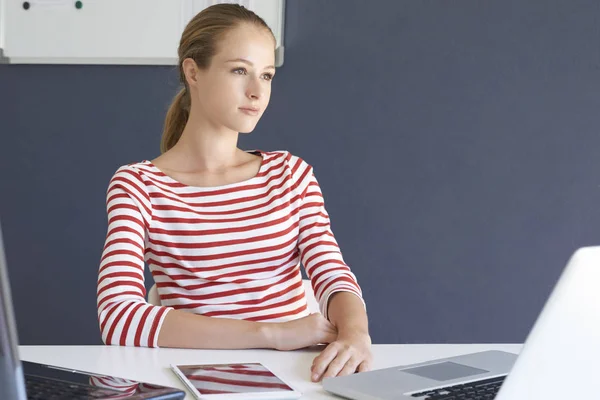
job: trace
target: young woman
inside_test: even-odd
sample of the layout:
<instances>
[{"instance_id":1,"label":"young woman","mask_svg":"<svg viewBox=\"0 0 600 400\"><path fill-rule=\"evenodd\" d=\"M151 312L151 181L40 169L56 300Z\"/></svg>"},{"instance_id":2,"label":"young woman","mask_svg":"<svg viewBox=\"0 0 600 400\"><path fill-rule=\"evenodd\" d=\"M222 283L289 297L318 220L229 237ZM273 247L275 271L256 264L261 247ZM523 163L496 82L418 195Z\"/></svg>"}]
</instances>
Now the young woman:
<instances>
[{"instance_id":1,"label":"young woman","mask_svg":"<svg viewBox=\"0 0 600 400\"><path fill-rule=\"evenodd\" d=\"M367 318L360 288L353 274L344 262L332 232L321 192L310 165L288 152L241 151L237 146L238 134L252 132L269 102L274 68L275 38L266 23L254 13L238 5L220 4L202 10L185 28L179 46L179 71L183 87L167 113L159 158L120 167L110 182L107 195L108 231L99 271L97 296L98 314L103 341L107 344L137 346L195 348L267 348L291 350L323 343L329 344L313 362L311 378L316 382L327 376L343 375L370 369L371 357ZM146 303L143 272L147 263L157 284L161 306ZM309 314L299 264L304 265L322 312Z\"/></svg>"}]
</instances>

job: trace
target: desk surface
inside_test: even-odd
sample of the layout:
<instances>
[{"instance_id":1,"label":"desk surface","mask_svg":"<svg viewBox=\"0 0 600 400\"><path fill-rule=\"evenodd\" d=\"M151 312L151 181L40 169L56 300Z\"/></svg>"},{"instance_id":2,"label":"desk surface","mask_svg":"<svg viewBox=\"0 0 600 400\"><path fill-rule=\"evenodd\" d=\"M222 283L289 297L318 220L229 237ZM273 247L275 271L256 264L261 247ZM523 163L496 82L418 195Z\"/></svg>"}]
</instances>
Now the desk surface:
<instances>
[{"instance_id":1,"label":"desk surface","mask_svg":"<svg viewBox=\"0 0 600 400\"><path fill-rule=\"evenodd\" d=\"M319 354L319 348L285 352L270 350L217 350L159 349L107 346L20 346L19 351L22 360L49 364L103 374L185 389L184 385L179 380L169 369L170 364L222 363L235 362L260 362L279 375L303 394L302 399L337 399L323 390L320 383L310 382L310 367L314 358ZM518 353L522 346L518 344L468 344L464 345L444 344L420 344L416 345L373 345L374 364L372 369L377 369L425 361L437 358L448 357L478 351L494 349ZM186 399L194 399L186 389Z\"/></svg>"}]
</instances>

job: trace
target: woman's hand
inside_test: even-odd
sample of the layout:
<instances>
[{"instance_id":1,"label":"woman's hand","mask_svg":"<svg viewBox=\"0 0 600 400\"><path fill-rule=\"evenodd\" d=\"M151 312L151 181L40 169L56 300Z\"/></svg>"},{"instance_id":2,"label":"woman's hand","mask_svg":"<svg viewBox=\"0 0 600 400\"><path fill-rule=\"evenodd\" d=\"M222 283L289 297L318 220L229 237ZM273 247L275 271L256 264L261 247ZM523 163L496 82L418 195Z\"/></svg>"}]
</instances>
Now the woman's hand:
<instances>
[{"instance_id":1,"label":"woman's hand","mask_svg":"<svg viewBox=\"0 0 600 400\"><path fill-rule=\"evenodd\" d=\"M314 382L319 382L322 378L347 375L357 372L364 372L370 370L372 361L371 346L371 338L367 333L359 332L340 334L337 339L328 345L314 360L311 369L311 377Z\"/></svg>"},{"instance_id":2,"label":"woman's hand","mask_svg":"<svg viewBox=\"0 0 600 400\"><path fill-rule=\"evenodd\" d=\"M319 313L314 313L308 316L287 322L271 324L272 329L270 334L273 347L278 350L293 350L325 343L325 344L333 342L338 336L336 327Z\"/></svg>"}]
</instances>

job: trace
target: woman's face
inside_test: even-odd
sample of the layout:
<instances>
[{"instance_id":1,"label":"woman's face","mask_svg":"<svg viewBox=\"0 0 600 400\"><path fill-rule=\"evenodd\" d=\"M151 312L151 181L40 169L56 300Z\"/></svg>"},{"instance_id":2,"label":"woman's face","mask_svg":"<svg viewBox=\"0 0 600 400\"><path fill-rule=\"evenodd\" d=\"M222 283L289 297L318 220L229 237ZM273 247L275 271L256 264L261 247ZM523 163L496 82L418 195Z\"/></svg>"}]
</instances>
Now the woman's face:
<instances>
[{"instance_id":1,"label":"woman's face","mask_svg":"<svg viewBox=\"0 0 600 400\"><path fill-rule=\"evenodd\" d=\"M212 124L218 127L225 127L236 132L247 133L252 131L255 127L269 103L271 88L271 81L275 73L274 61L275 51L275 43L271 33L264 28L255 26L251 24L241 24L228 32L217 44L217 51L207 69L196 69L195 91L190 84L193 109ZM192 60L186 60L187 64L191 62L195 66ZM187 68L184 61L184 70Z\"/></svg>"}]
</instances>

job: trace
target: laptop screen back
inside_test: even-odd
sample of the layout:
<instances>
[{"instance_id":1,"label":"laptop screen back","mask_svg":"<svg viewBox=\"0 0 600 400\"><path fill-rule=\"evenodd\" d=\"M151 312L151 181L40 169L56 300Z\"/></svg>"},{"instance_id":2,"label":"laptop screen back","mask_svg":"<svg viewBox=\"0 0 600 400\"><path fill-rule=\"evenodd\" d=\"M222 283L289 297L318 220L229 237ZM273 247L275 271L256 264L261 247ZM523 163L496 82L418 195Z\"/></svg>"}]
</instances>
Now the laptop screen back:
<instances>
[{"instance_id":1,"label":"laptop screen back","mask_svg":"<svg viewBox=\"0 0 600 400\"><path fill-rule=\"evenodd\" d=\"M600 246L579 248L569 261L535 323L515 364L497 396L497 400L564 399L578 399L588 397L599 398L596 387L599 373L600 347Z\"/></svg>"},{"instance_id":2,"label":"laptop screen back","mask_svg":"<svg viewBox=\"0 0 600 400\"><path fill-rule=\"evenodd\" d=\"M1 229L0 230L0 399L13 399L17 400L26 399L22 368L18 354L17 344L18 344L9 283Z\"/></svg>"}]
</instances>

